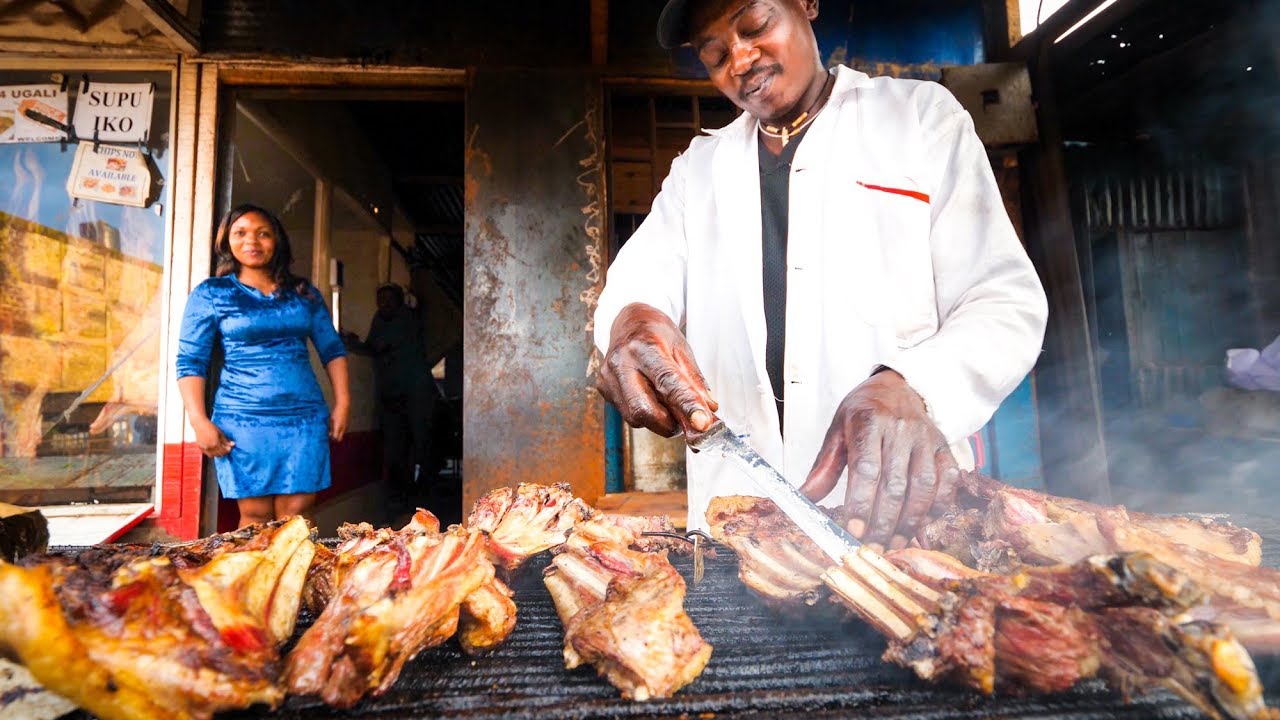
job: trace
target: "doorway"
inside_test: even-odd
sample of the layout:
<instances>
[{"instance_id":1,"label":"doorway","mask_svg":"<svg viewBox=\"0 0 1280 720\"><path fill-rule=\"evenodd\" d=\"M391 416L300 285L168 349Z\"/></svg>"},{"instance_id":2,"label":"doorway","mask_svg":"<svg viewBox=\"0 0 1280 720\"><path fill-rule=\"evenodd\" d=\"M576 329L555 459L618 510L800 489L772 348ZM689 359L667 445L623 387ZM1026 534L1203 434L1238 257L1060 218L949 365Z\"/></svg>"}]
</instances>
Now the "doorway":
<instances>
[{"instance_id":1,"label":"doorway","mask_svg":"<svg viewBox=\"0 0 1280 720\"><path fill-rule=\"evenodd\" d=\"M447 524L462 520L461 482L464 109L461 89L419 90L290 89L239 87L227 89L220 100L218 215L247 202L276 212L291 239L294 275L307 279L322 293L348 350L352 410L345 438L330 446L332 486L318 495L314 519L321 536L331 536L341 523L366 521L378 525L402 525L417 507L427 508ZM234 501L221 500L212 466L205 469L206 517L216 516L216 529L234 528L238 514ZM379 310L378 295L390 288L404 303L393 311ZM323 369L313 350L311 363L330 404L333 398ZM408 383L415 393L400 392Z\"/></svg>"}]
</instances>

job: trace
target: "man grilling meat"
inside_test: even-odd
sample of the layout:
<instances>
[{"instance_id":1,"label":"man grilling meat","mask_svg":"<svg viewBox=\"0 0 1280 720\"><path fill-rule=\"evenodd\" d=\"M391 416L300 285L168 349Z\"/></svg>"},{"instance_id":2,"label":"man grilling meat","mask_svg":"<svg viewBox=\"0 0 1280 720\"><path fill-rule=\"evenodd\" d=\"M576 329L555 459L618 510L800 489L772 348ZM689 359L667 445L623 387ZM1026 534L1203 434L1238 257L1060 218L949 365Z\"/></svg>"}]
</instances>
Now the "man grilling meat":
<instances>
[{"instance_id":1,"label":"man grilling meat","mask_svg":"<svg viewBox=\"0 0 1280 720\"><path fill-rule=\"evenodd\" d=\"M1032 367L1041 346L1047 311L1043 290L1006 214L983 147L966 112L946 90L934 83L871 77L846 67L825 70L811 24L818 14L818 0L669 0L659 18L658 39L663 48L692 45L717 88L744 112L734 123L698 138L675 160L649 215L613 262L595 317L596 343L605 354L597 385L630 424L668 436L705 430L719 416L812 498L846 506L852 532L867 541L901 546L927 516L953 498L960 467L973 466L966 438L981 427ZM689 455L689 527L705 528L704 512L711 497L753 492L746 478L718 458Z\"/></svg>"}]
</instances>

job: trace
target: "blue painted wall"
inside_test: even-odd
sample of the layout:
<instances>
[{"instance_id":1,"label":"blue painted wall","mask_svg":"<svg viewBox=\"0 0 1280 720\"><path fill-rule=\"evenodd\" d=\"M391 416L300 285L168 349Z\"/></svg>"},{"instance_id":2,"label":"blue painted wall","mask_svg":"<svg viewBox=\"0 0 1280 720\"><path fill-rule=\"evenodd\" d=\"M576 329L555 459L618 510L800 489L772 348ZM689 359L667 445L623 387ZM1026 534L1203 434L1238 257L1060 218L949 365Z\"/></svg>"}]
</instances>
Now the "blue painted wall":
<instances>
[{"instance_id":1,"label":"blue painted wall","mask_svg":"<svg viewBox=\"0 0 1280 720\"><path fill-rule=\"evenodd\" d=\"M820 4L820 14L815 27L820 49L826 57L832 57L843 48L845 58L870 63L961 65L980 63L985 59L983 36L983 15L981 3L973 0L916 0L912 2L870 2L854 0L828 1Z\"/></svg>"},{"instance_id":2,"label":"blue painted wall","mask_svg":"<svg viewBox=\"0 0 1280 720\"><path fill-rule=\"evenodd\" d=\"M1044 486L1036 406L1034 373L1027 377L999 408L991 420L978 434L973 443L980 446L978 470L1017 487L1041 490Z\"/></svg>"}]
</instances>

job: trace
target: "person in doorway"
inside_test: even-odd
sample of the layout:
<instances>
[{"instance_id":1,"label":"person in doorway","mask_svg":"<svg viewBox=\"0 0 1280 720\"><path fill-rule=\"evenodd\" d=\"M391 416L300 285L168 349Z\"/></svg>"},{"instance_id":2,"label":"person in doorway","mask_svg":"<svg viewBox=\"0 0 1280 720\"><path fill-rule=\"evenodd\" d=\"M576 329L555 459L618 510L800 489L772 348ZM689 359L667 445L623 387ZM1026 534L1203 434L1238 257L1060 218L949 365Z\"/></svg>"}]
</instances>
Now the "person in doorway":
<instances>
[{"instance_id":1,"label":"person in doorway","mask_svg":"<svg viewBox=\"0 0 1280 720\"><path fill-rule=\"evenodd\" d=\"M353 351L371 354L374 358L383 446L383 462L391 493L402 503L418 503L433 472L430 433L437 392L430 370L426 364L426 352L421 321L417 313L407 305L404 290L396 283L385 283L377 289L376 300L377 308L366 339L362 342L349 333L344 338Z\"/></svg>"},{"instance_id":2,"label":"person in doorway","mask_svg":"<svg viewBox=\"0 0 1280 720\"><path fill-rule=\"evenodd\" d=\"M811 23L818 17L818 0L669 0L660 15L658 37L663 47L692 46L718 89L743 111L734 123L696 139L674 162L649 215L611 265L595 316L595 341L604 356L596 384L630 424L665 435L705 431L717 414L814 500L844 505L851 514L849 529L864 540L901 547L929 515L952 500L960 468L973 464L966 438L980 427L1035 364L1048 314L1042 286L1006 214L986 153L964 108L937 83L871 77L843 66L829 71L823 65ZM689 527L706 527L705 509L712 496L757 493L745 478L721 459L689 454Z\"/></svg>"},{"instance_id":3,"label":"person in doorway","mask_svg":"<svg viewBox=\"0 0 1280 720\"><path fill-rule=\"evenodd\" d=\"M277 217L263 208L245 204L232 209L221 222L216 239L217 274L192 290L184 312L177 361L178 386L200 449L213 458L222 495L236 500L242 526L310 512L317 492L330 486L329 440L341 441L347 427L350 401L346 352L319 290L290 271L292 255L286 231ZM206 412L206 390L213 348L220 342L225 360L210 417ZM307 340L314 345L333 389L334 406L328 408L310 363Z\"/></svg>"}]
</instances>

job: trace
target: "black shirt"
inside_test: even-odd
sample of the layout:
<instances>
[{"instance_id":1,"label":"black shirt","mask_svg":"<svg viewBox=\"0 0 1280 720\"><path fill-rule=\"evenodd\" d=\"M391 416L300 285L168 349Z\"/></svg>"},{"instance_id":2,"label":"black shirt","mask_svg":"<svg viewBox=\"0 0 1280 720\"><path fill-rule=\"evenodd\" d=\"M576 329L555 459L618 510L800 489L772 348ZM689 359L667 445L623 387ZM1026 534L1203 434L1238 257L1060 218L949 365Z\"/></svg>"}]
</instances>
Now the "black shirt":
<instances>
[{"instance_id":1,"label":"black shirt","mask_svg":"<svg viewBox=\"0 0 1280 720\"><path fill-rule=\"evenodd\" d=\"M789 178L792 160L805 134L803 131L785 145L776 157L766 147L763 138L759 139L759 165L761 197L763 292L764 312L767 328L766 365L777 407L781 428L785 395L783 364L784 359L787 283L787 249L789 202Z\"/></svg>"}]
</instances>

